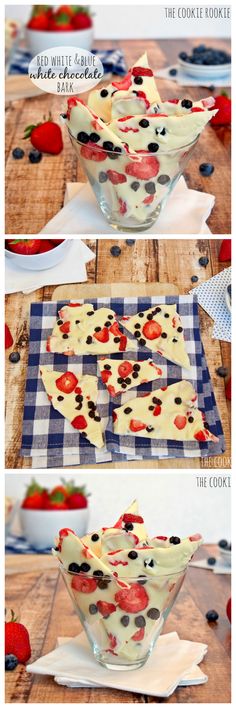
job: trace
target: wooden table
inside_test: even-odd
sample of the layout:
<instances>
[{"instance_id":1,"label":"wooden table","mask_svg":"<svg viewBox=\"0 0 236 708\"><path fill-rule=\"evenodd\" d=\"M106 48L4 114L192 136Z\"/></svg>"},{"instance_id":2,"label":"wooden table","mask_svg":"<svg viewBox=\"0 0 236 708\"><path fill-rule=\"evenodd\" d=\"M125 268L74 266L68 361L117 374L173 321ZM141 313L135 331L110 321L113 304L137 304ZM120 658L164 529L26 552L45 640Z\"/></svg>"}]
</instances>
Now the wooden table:
<instances>
[{"instance_id":1,"label":"wooden table","mask_svg":"<svg viewBox=\"0 0 236 708\"><path fill-rule=\"evenodd\" d=\"M189 568L183 587L166 623L164 633L177 631L181 638L208 644L208 652L201 665L202 670L208 675L208 682L203 685L178 688L169 699L162 699L110 689L71 689L57 685L51 677L31 675L26 673L24 666L19 666L12 672L6 673L6 703L121 703L155 703L230 703L230 649L231 631L225 610L227 601L230 595L230 575L215 575L210 571L194 568ZM21 556L6 556L6 606L20 611L20 619L27 627L30 635L32 651L31 662L54 649L58 636L75 636L80 630L80 623L74 612L71 601L54 560L49 556ZM219 615L218 622L210 625L204 617L208 609L215 609ZM198 558L216 554L216 546L203 546L198 552Z\"/></svg>"},{"instance_id":2,"label":"wooden table","mask_svg":"<svg viewBox=\"0 0 236 708\"><path fill-rule=\"evenodd\" d=\"M23 140L25 126L36 123L51 111L54 119L58 121L60 113L65 111L66 99L59 96L43 93L42 95L30 98L8 101L6 110L6 234L34 234L39 232L45 225L63 206L66 182L85 181L85 178L66 132L64 130L64 149L59 156L44 155L40 164L32 165L26 158L17 161L12 158L12 150L18 146L29 152L26 141ZM217 199L208 223L213 234L225 234L231 232L230 183L230 127L215 128L208 126L204 131L195 150L194 156L185 170L185 176L189 187L214 194ZM112 41L113 46L123 49L127 67L132 65L144 51L148 51L150 66L159 69L176 62L178 54L183 48L183 40L136 40ZM161 80L158 83L163 98L173 98L179 95L197 100L208 95L210 90L205 87L179 87L171 80ZM202 177L199 171L199 165L203 162L213 162L215 169L211 177ZM225 40L206 38L206 43L229 51L229 42ZM103 49L110 48L111 41L95 41L95 47ZM184 48L187 52L198 40L184 39ZM219 87L211 93L216 95L222 91Z\"/></svg>"},{"instance_id":3,"label":"wooden table","mask_svg":"<svg viewBox=\"0 0 236 708\"><path fill-rule=\"evenodd\" d=\"M220 241L204 239L194 240L161 240L140 239L131 247L123 240L115 241L98 239L93 241L86 241L96 254L96 258L88 266L88 283L143 283L168 282L177 285L180 293L187 293L191 287L191 278L193 274L199 276L199 284L218 272L228 264L219 264L218 257ZM30 303L34 301L50 300L54 287L44 287L28 295L18 293L6 296L6 321L10 326L14 340L14 347L20 352L21 358L19 364L10 364L9 359L9 351L6 352L6 467L11 469L31 467L31 459L19 457L21 442L24 395L28 353L29 325L29 313ZM98 467L135 468L201 468L206 469L214 467L221 469L230 468L230 405L227 406L225 395L225 381L216 375L216 368L222 365L230 368L230 344L211 339L213 322L200 307L201 333L224 431L226 443L226 452L218 457L172 460L151 461L102 465ZM122 250L118 259L111 256L110 249L113 243L119 244ZM209 264L205 269L198 264L199 257L205 255L209 256Z\"/></svg>"}]
</instances>

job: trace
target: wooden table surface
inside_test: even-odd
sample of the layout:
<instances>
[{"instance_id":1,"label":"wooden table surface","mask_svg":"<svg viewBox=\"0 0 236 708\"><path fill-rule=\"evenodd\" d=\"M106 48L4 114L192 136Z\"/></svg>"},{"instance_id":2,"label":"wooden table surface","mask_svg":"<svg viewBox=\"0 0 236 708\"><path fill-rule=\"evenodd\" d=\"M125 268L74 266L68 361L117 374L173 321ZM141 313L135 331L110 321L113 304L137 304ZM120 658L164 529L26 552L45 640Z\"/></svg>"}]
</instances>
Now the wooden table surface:
<instances>
[{"instance_id":1,"label":"wooden table surface","mask_svg":"<svg viewBox=\"0 0 236 708\"><path fill-rule=\"evenodd\" d=\"M164 628L164 634L176 630L181 638L206 643L209 651L201 664L202 671L208 675L208 682L203 685L178 688L169 699L160 699L143 695L109 689L71 689L57 685L51 677L27 674L23 665L19 666L12 672L6 673L6 703L138 703L152 703L156 702L175 703L230 703L230 651L231 631L225 610L227 601L230 596L230 575L214 575L213 572L197 568L189 568L182 588ZM81 628L65 586L54 560L49 556L6 556L6 607L20 611L20 619L27 627L30 635L32 651L31 662L55 648L57 636L76 636ZM199 558L215 555L217 551L216 546L202 546L198 553ZM215 609L219 615L218 622L210 625L204 617L208 609Z\"/></svg>"},{"instance_id":2,"label":"wooden table surface","mask_svg":"<svg viewBox=\"0 0 236 708\"><path fill-rule=\"evenodd\" d=\"M115 241L98 239L85 241L96 254L96 258L87 265L88 283L145 283L166 282L175 284L181 294L187 293L191 287L191 278L193 274L199 277L199 284L208 279L229 264L218 264L218 253L221 241L217 239L181 240L161 240L140 239L131 247L123 240ZM28 295L18 293L6 296L6 321L11 329L15 348L20 352L21 358L19 364L10 364L9 359L9 351L6 351L6 465L8 469L31 467L31 459L19 457L21 442L25 381L27 368L29 332L29 311L31 302L46 300L50 300L55 287L51 286L42 288ZM230 368L230 344L211 339L213 320L199 307L202 339L219 409L226 441L226 452L218 457L155 461L155 468L198 468L207 469L215 467L219 470L230 467L230 406L225 399L225 380L217 376L215 369L222 365ZM153 461L99 465L98 469L114 467L119 468L142 468L153 467ZM121 254L118 259L111 256L110 247L115 243L121 246ZM205 269L198 264L199 256L208 255L209 263Z\"/></svg>"},{"instance_id":3,"label":"wooden table surface","mask_svg":"<svg viewBox=\"0 0 236 708\"><path fill-rule=\"evenodd\" d=\"M66 182L85 181L85 177L82 172L66 131L64 131L64 149L59 156L44 155L40 164L32 165L26 158L17 161L12 158L12 150L17 146L30 150L23 138L25 127L38 122L51 111L55 120L59 121L59 114L65 111L66 98L45 93L36 97L9 101L6 106L6 234L38 234L44 226L63 207ZM207 127L203 132L191 160L185 171L188 187L215 194L216 202L208 222L209 226L213 234L225 234L231 232L230 183L230 127ZM183 48L183 40L127 40L112 42L113 46L123 49L127 67L131 66L144 51L148 51L150 65L157 70L176 62L178 54ZM198 100L211 92L205 87L180 87L172 80L159 79L158 84L163 98L173 98L177 96L188 97ZM213 162L215 169L211 177L202 177L199 171L199 165L203 162ZM112 47L110 41L96 41L95 47L103 49ZM184 39L184 48L187 52L198 40ZM229 41L217 39L217 47L229 50ZM216 40L206 38L206 44L215 46ZM221 92L220 86L210 93L216 95Z\"/></svg>"}]
</instances>

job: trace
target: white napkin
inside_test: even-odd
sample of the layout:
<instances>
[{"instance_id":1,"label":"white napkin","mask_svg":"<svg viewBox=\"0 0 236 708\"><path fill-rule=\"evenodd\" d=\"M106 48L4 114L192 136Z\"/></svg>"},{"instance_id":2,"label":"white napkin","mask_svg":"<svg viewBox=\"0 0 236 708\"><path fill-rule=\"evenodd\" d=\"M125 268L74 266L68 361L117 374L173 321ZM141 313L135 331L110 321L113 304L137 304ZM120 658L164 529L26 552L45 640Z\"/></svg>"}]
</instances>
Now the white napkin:
<instances>
[{"instance_id":1,"label":"white napkin","mask_svg":"<svg viewBox=\"0 0 236 708\"><path fill-rule=\"evenodd\" d=\"M197 294L198 302L212 319L214 320L214 328L212 334L212 339L219 339L224 341L231 342L231 315L226 304L225 294L227 286L231 283L231 267L224 269L219 273L195 288L193 293ZM193 288L192 290L188 292L193 292Z\"/></svg>"},{"instance_id":2,"label":"white napkin","mask_svg":"<svg viewBox=\"0 0 236 708\"><path fill-rule=\"evenodd\" d=\"M212 79L202 79L196 78L192 76L188 76L182 69L178 63L169 66L155 72L155 78L162 78L175 81L178 85L183 86L201 86L210 87L214 85L214 87L231 87L231 72L225 77L216 78ZM178 74L172 77L169 73L169 69L177 69Z\"/></svg>"},{"instance_id":3,"label":"white napkin","mask_svg":"<svg viewBox=\"0 0 236 708\"><path fill-rule=\"evenodd\" d=\"M87 246L82 240L71 240L70 247L65 252L63 260L55 266L49 269L37 271L32 271L17 267L10 258L5 258L5 289L6 294L22 291L25 295L26 294L46 285L87 282L87 278L86 263L95 258L95 254Z\"/></svg>"},{"instance_id":4,"label":"white napkin","mask_svg":"<svg viewBox=\"0 0 236 708\"><path fill-rule=\"evenodd\" d=\"M217 559L215 564L214 565L210 565L208 564L206 559L202 559L204 560L191 561L189 564L190 566L203 569L209 570L216 574L231 574L231 566L230 566L222 561L224 560Z\"/></svg>"},{"instance_id":5,"label":"white napkin","mask_svg":"<svg viewBox=\"0 0 236 708\"><path fill-rule=\"evenodd\" d=\"M169 198L167 205L154 225L148 230L147 234L190 234L211 233L206 223L214 205L215 199L213 195L188 189L183 175L178 182ZM65 205L59 213L50 220L41 233L48 234L111 234L112 229L101 212L89 183L68 183L65 198ZM116 234L124 234L116 230Z\"/></svg>"},{"instance_id":6,"label":"white napkin","mask_svg":"<svg viewBox=\"0 0 236 708\"><path fill-rule=\"evenodd\" d=\"M118 671L105 669L95 661L84 632L73 639L60 641L59 646L53 651L27 666L27 671L37 674L53 675L58 683L72 687L108 687L116 689L155 696L166 697L170 696L178 685L195 685L207 682L208 678L197 666L203 659L207 651L207 645L179 639L178 634L174 632L160 637L149 660L143 668L130 671Z\"/></svg>"}]
</instances>

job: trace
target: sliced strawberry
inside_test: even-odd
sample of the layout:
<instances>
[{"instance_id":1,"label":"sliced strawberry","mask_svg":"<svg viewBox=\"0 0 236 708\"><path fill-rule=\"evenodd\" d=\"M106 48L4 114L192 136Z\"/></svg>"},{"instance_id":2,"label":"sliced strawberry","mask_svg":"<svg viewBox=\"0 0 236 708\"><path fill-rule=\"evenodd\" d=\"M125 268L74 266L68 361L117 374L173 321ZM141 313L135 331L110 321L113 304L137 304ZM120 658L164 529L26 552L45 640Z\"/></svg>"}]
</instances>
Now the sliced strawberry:
<instances>
[{"instance_id":1,"label":"sliced strawberry","mask_svg":"<svg viewBox=\"0 0 236 708\"><path fill-rule=\"evenodd\" d=\"M108 382L110 376L112 376L112 372L108 370L106 370L104 369L101 373L102 382L105 384Z\"/></svg>"},{"instance_id":2,"label":"sliced strawberry","mask_svg":"<svg viewBox=\"0 0 236 708\"><path fill-rule=\"evenodd\" d=\"M66 305L68 306L66 307L72 307L70 308L76 307L80 307L82 306L81 303L70 303Z\"/></svg>"},{"instance_id":3,"label":"sliced strawberry","mask_svg":"<svg viewBox=\"0 0 236 708\"><path fill-rule=\"evenodd\" d=\"M153 156L149 156L145 153L139 161L130 161L127 165L125 169L126 174L135 177L139 179L147 180L153 178L158 174L160 165L158 160Z\"/></svg>"},{"instance_id":4,"label":"sliced strawberry","mask_svg":"<svg viewBox=\"0 0 236 708\"><path fill-rule=\"evenodd\" d=\"M117 640L115 636L110 633L108 634L110 645L111 650L115 648L117 645ZM115 652L110 652L113 653Z\"/></svg>"},{"instance_id":5,"label":"sliced strawberry","mask_svg":"<svg viewBox=\"0 0 236 708\"><path fill-rule=\"evenodd\" d=\"M183 430L181 429L185 428L187 422L187 418L185 416L177 415L175 419L174 420L174 424L179 430Z\"/></svg>"},{"instance_id":6,"label":"sliced strawberry","mask_svg":"<svg viewBox=\"0 0 236 708\"><path fill-rule=\"evenodd\" d=\"M130 87L132 83L131 76L131 69L126 76L120 81L116 82L112 82L112 86L119 90L128 90Z\"/></svg>"},{"instance_id":7,"label":"sliced strawberry","mask_svg":"<svg viewBox=\"0 0 236 708\"><path fill-rule=\"evenodd\" d=\"M121 609L127 612L132 613L136 613L142 611L147 607L149 600L148 594L143 586L137 583L132 585L128 588L118 591L115 595L115 600L118 604Z\"/></svg>"},{"instance_id":8,"label":"sliced strawberry","mask_svg":"<svg viewBox=\"0 0 236 708\"><path fill-rule=\"evenodd\" d=\"M72 529L68 528L64 527L66 528L64 528L59 531L59 535L60 539L61 539L68 536L71 533L75 535L75 533Z\"/></svg>"},{"instance_id":9,"label":"sliced strawberry","mask_svg":"<svg viewBox=\"0 0 236 708\"><path fill-rule=\"evenodd\" d=\"M116 611L116 606L112 603L107 602L103 601L98 601L97 604L98 611L102 614L103 617L107 617L112 613Z\"/></svg>"},{"instance_id":10,"label":"sliced strawberry","mask_svg":"<svg viewBox=\"0 0 236 708\"><path fill-rule=\"evenodd\" d=\"M118 370L118 372L120 377L124 378L128 377L131 372L132 372L133 368L132 364L128 361L124 361L119 365Z\"/></svg>"},{"instance_id":11,"label":"sliced strawberry","mask_svg":"<svg viewBox=\"0 0 236 708\"><path fill-rule=\"evenodd\" d=\"M46 344L46 350L47 352L51 352L50 345L50 340L51 338L49 337Z\"/></svg>"},{"instance_id":12,"label":"sliced strawberry","mask_svg":"<svg viewBox=\"0 0 236 708\"><path fill-rule=\"evenodd\" d=\"M134 641L139 641L143 640L145 632L145 628L143 627L142 627L130 638Z\"/></svg>"},{"instance_id":13,"label":"sliced strawberry","mask_svg":"<svg viewBox=\"0 0 236 708\"><path fill-rule=\"evenodd\" d=\"M104 327L104 328L99 331L100 332L94 332L92 336L100 342L105 343L109 341L109 331L108 327Z\"/></svg>"},{"instance_id":14,"label":"sliced strawberry","mask_svg":"<svg viewBox=\"0 0 236 708\"><path fill-rule=\"evenodd\" d=\"M114 422L117 420L117 415L115 411L113 410L112 414L112 418Z\"/></svg>"},{"instance_id":15,"label":"sliced strawberry","mask_svg":"<svg viewBox=\"0 0 236 708\"><path fill-rule=\"evenodd\" d=\"M127 205L125 201L120 198L118 199L119 205L119 210L120 214L124 215L127 211Z\"/></svg>"},{"instance_id":16,"label":"sliced strawberry","mask_svg":"<svg viewBox=\"0 0 236 708\"><path fill-rule=\"evenodd\" d=\"M127 513L123 515L123 519L122 519L124 523L144 523L144 521L142 517L138 515L136 515L129 513Z\"/></svg>"},{"instance_id":17,"label":"sliced strawberry","mask_svg":"<svg viewBox=\"0 0 236 708\"><path fill-rule=\"evenodd\" d=\"M219 254L219 256L218 257L220 262L231 261L231 239L223 239L221 243Z\"/></svg>"},{"instance_id":18,"label":"sliced strawberry","mask_svg":"<svg viewBox=\"0 0 236 708\"><path fill-rule=\"evenodd\" d=\"M152 203L154 199L154 195L150 195L146 197L143 201L144 204L150 204Z\"/></svg>"},{"instance_id":19,"label":"sliced strawberry","mask_svg":"<svg viewBox=\"0 0 236 708\"><path fill-rule=\"evenodd\" d=\"M190 536L189 539L189 540L193 542L196 541L201 540L202 537L201 534L197 533L195 534Z\"/></svg>"},{"instance_id":20,"label":"sliced strawberry","mask_svg":"<svg viewBox=\"0 0 236 708\"><path fill-rule=\"evenodd\" d=\"M80 430L84 430L87 426L87 422L84 416L82 415L78 415L71 421L71 425L76 429Z\"/></svg>"},{"instance_id":21,"label":"sliced strawberry","mask_svg":"<svg viewBox=\"0 0 236 708\"><path fill-rule=\"evenodd\" d=\"M148 320L142 329L142 331L146 339L152 340L160 337L160 336L162 332L162 328L159 323L158 323L154 320Z\"/></svg>"},{"instance_id":22,"label":"sliced strawberry","mask_svg":"<svg viewBox=\"0 0 236 708\"><path fill-rule=\"evenodd\" d=\"M161 407L160 405L156 405L154 410L153 411L153 415L156 416L160 415L161 413Z\"/></svg>"},{"instance_id":23,"label":"sliced strawberry","mask_svg":"<svg viewBox=\"0 0 236 708\"><path fill-rule=\"evenodd\" d=\"M152 69L145 67L134 66L132 69L132 75L135 76L147 76L152 77L153 75Z\"/></svg>"},{"instance_id":24,"label":"sliced strawberry","mask_svg":"<svg viewBox=\"0 0 236 708\"><path fill-rule=\"evenodd\" d=\"M78 386L76 386L75 391L76 394L81 394L82 393L82 389Z\"/></svg>"},{"instance_id":25,"label":"sliced strawberry","mask_svg":"<svg viewBox=\"0 0 236 708\"><path fill-rule=\"evenodd\" d=\"M166 536L156 536L155 538L159 540L165 540L163 541L167 540L168 537Z\"/></svg>"},{"instance_id":26,"label":"sliced strawberry","mask_svg":"<svg viewBox=\"0 0 236 708\"><path fill-rule=\"evenodd\" d=\"M87 594L93 593L97 588L97 582L94 578L86 577L82 575L78 575L73 577L71 585L72 589L77 591L80 592Z\"/></svg>"},{"instance_id":27,"label":"sliced strawberry","mask_svg":"<svg viewBox=\"0 0 236 708\"><path fill-rule=\"evenodd\" d=\"M190 112L192 113L199 112L204 112L204 109L203 109L199 107L193 107Z\"/></svg>"},{"instance_id":28,"label":"sliced strawberry","mask_svg":"<svg viewBox=\"0 0 236 708\"><path fill-rule=\"evenodd\" d=\"M109 386L108 384L107 389L111 396L116 396L116 392L114 386L110 385ZM117 416L112 418L114 419L112 420L116 420ZM114 415L116 415L115 413Z\"/></svg>"},{"instance_id":29,"label":"sliced strawberry","mask_svg":"<svg viewBox=\"0 0 236 708\"><path fill-rule=\"evenodd\" d=\"M178 105L177 104L179 103L179 99L168 99L167 103L168 102L174 104Z\"/></svg>"},{"instance_id":30,"label":"sliced strawberry","mask_svg":"<svg viewBox=\"0 0 236 708\"><path fill-rule=\"evenodd\" d=\"M68 321L62 324L59 328L62 333L64 333L68 334L70 331L70 322Z\"/></svg>"},{"instance_id":31,"label":"sliced strawberry","mask_svg":"<svg viewBox=\"0 0 236 708\"><path fill-rule=\"evenodd\" d=\"M125 335L121 335L119 347L119 351L125 351L126 349L127 341L127 337Z\"/></svg>"},{"instance_id":32,"label":"sliced strawberry","mask_svg":"<svg viewBox=\"0 0 236 708\"><path fill-rule=\"evenodd\" d=\"M127 181L127 179L125 175L114 170L110 170L110 168L107 172L107 175L112 184L118 184L123 183Z\"/></svg>"},{"instance_id":33,"label":"sliced strawberry","mask_svg":"<svg viewBox=\"0 0 236 708\"><path fill-rule=\"evenodd\" d=\"M13 339L9 328L7 324L5 324L5 349L7 349L11 347L13 343Z\"/></svg>"},{"instance_id":34,"label":"sliced strawberry","mask_svg":"<svg viewBox=\"0 0 236 708\"><path fill-rule=\"evenodd\" d=\"M109 331L115 336L119 336L121 335L121 331L120 331L118 322L116 321L110 326Z\"/></svg>"},{"instance_id":35,"label":"sliced strawberry","mask_svg":"<svg viewBox=\"0 0 236 708\"><path fill-rule=\"evenodd\" d=\"M146 425L140 421L133 419L131 419L129 426L130 430L135 433L136 432L140 431L146 428Z\"/></svg>"},{"instance_id":36,"label":"sliced strawberry","mask_svg":"<svg viewBox=\"0 0 236 708\"><path fill-rule=\"evenodd\" d=\"M195 434L194 437L196 440L200 441L204 442L203 441L207 440L208 435L206 430L201 430Z\"/></svg>"},{"instance_id":37,"label":"sliced strawberry","mask_svg":"<svg viewBox=\"0 0 236 708\"><path fill-rule=\"evenodd\" d=\"M144 91L138 90L136 96L137 94L137 98L140 98L144 100L147 111L150 107L150 102L147 100L146 95Z\"/></svg>"},{"instance_id":38,"label":"sliced strawberry","mask_svg":"<svg viewBox=\"0 0 236 708\"><path fill-rule=\"evenodd\" d=\"M86 159L98 162L104 161L107 157L107 152L100 147L98 146L94 147L94 143L91 142L86 144L81 147L81 156Z\"/></svg>"},{"instance_id":39,"label":"sliced strawberry","mask_svg":"<svg viewBox=\"0 0 236 708\"><path fill-rule=\"evenodd\" d=\"M78 383L78 379L77 378L73 373L68 371L60 376L55 382L58 389L63 392L68 394L72 392L74 390Z\"/></svg>"}]
</instances>

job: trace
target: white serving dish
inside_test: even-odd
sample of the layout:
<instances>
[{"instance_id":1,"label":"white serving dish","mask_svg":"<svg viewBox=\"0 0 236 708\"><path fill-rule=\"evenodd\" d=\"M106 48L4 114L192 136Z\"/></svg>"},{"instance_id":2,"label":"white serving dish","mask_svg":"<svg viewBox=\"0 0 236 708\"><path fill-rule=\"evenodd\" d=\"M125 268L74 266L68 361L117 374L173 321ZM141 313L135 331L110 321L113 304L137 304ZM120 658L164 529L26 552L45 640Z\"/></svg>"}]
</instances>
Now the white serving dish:
<instances>
[{"instance_id":1,"label":"white serving dish","mask_svg":"<svg viewBox=\"0 0 236 708\"><path fill-rule=\"evenodd\" d=\"M55 546L55 540L61 528L69 528L76 532L78 536L83 536L87 530L89 511L88 507L83 509L63 510L55 510L49 511L45 510L33 510L20 508L19 513L20 521L22 529L22 533L30 545L37 550L41 550Z\"/></svg>"},{"instance_id":2,"label":"white serving dish","mask_svg":"<svg viewBox=\"0 0 236 708\"><path fill-rule=\"evenodd\" d=\"M214 82L214 79L223 79L227 78L230 74L231 70L231 64L215 65L195 65L178 58L178 62L181 69L186 75L191 76L196 79L207 81L208 79Z\"/></svg>"},{"instance_id":3,"label":"white serving dish","mask_svg":"<svg viewBox=\"0 0 236 708\"><path fill-rule=\"evenodd\" d=\"M31 54L34 56L53 47L58 47L67 46L76 47L88 50L90 50L92 46L94 32L92 27L89 28L84 30L64 31L39 31L26 28L25 33L26 41Z\"/></svg>"},{"instance_id":4,"label":"white serving dish","mask_svg":"<svg viewBox=\"0 0 236 708\"><path fill-rule=\"evenodd\" d=\"M70 248L72 242L71 239L65 239L62 243L58 245L50 251L43 253L36 254L32 255L23 255L17 254L5 249L5 253L6 257L10 259L14 265L27 270L37 271L41 270L45 270L53 267L63 260L64 255L66 251Z\"/></svg>"}]
</instances>

